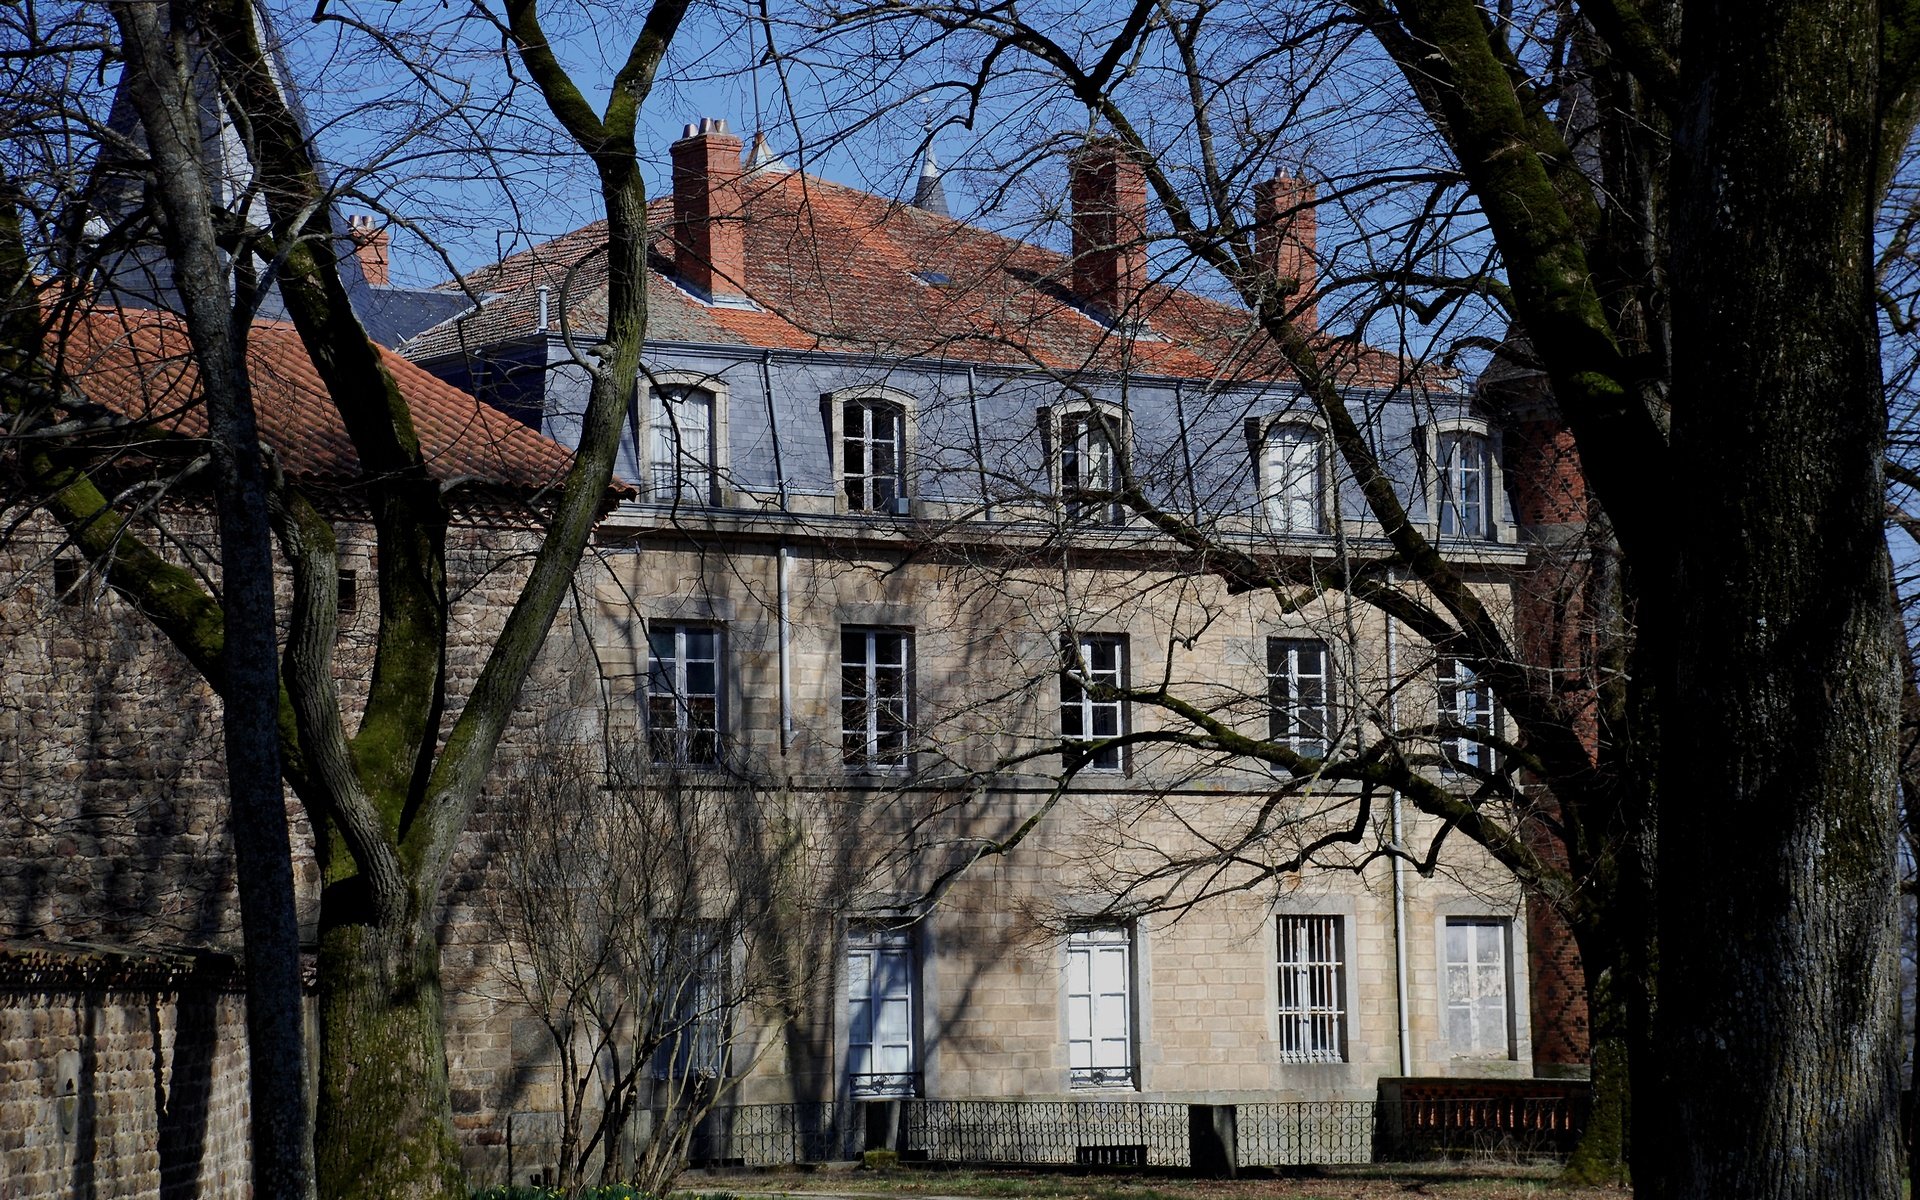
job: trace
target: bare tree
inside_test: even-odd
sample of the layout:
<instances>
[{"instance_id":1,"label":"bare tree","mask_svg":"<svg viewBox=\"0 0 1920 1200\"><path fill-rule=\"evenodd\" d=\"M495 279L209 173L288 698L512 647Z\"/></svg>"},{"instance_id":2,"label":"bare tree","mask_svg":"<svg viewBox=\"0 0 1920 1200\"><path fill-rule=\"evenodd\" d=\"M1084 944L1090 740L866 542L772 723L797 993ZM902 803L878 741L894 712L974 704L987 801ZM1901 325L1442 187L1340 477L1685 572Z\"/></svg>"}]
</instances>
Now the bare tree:
<instances>
[{"instance_id":1,"label":"bare tree","mask_svg":"<svg viewBox=\"0 0 1920 1200\"><path fill-rule=\"evenodd\" d=\"M1143 479L1104 489L1232 587L1291 598L1339 590L1390 617L1493 689L1519 736L1458 720L1424 732L1483 744L1508 766L1470 773L1475 791L1442 786L1389 735L1347 760L1304 755L1216 720L1187 694L1079 674L1090 696L1158 706L1184 727L1175 737L1268 764L1299 781L1352 777L1404 795L1448 832L1473 836L1569 922L1587 960L1601 1080L1633 1049L1635 1180L1648 1195L1883 1194L1893 1183L1893 933L1884 901L1891 889L1894 640L1880 508L1886 430L1869 231L1911 135L1916 95L1911 16L1901 5L1807 3L1772 8L1763 19L1711 5L1357 3L1338 6L1188 6L1144 1L1118 9L1033 11L962 5L834 6L821 14L907 65L869 91L951 98L946 120L1030 131L1090 127L1142 172L1158 215L1127 238L1148 246L1163 278L1201 269L1232 295L1318 411L1397 568L1277 561L1215 536ZM1595 505L1570 595L1582 604L1577 666L1534 657L1408 508L1344 380L1352 343L1318 336L1308 317L1314 300L1365 333L1466 352L1502 337L1564 426ZM1314 289L1261 252L1255 188L1288 162L1307 162L1323 186L1291 207L1350 219L1349 250ZM981 161L1007 181L1058 146L1002 135ZM1547 805L1518 785L1521 768L1551 788ZM1810 131L1848 129L1846 154ZM1529 823L1559 847L1543 855Z\"/></svg>"},{"instance_id":2,"label":"bare tree","mask_svg":"<svg viewBox=\"0 0 1920 1200\"><path fill-rule=\"evenodd\" d=\"M570 1192L582 1185L596 1160L601 1184L625 1179L649 1195L664 1195L685 1163L690 1141L700 1123L779 1042L777 1029L831 963L778 952L806 921L832 920L835 903L817 890L825 876L813 867L820 848L791 802L739 780L647 766L599 743L544 745L512 782L502 807L491 917L502 939L501 979L512 1002L537 1016L552 1042L560 1096L559 1187Z\"/></svg>"},{"instance_id":3,"label":"bare tree","mask_svg":"<svg viewBox=\"0 0 1920 1200\"><path fill-rule=\"evenodd\" d=\"M19 230L8 250L8 413L32 450L17 459L27 492L112 585L202 673L228 707L274 723L282 775L304 806L322 862L318 1175L322 1195L459 1195L462 1185L449 1114L436 937L440 883L525 678L546 639L608 492L618 431L636 376L645 318L646 201L633 138L639 111L687 5L661 0L644 14L602 113L594 111L563 70L530 4L510 4L496 25L593 166L607 210L611 305L578 454L537 518L546 533L515 605L463 705L449 700L447 536L455 501L428 468L406 399L356 318L339 272L332 190L279 77L252 4L211 1L175 6L172 29L192 32L208 57L267 222L230 247L237 271L272 282L338 409L366 477L361 492L376 538L380 628L366 700L356 714L342 702L334 670L338 585L336 529L296 483L271 480L272 512L293 594L277 703L250 702L233 689L250 680L272 689L272 649L241 638L230 603L271 584L261 573L230 575L221 598L170 557L166 539L145 539L117 496L89 475L85 456L53 452L78 403L59 377L60 334L40 318L43 303L70 282L43 288ZM212 338L243 323L193 302L195 335L209 381L245 386ZM132 14L127 37L153 71L182 73L183 41ZM208 263L170 244L171 271L189 293L217 287ZM285 859L249 860L250 882L275 891ZM167 218L201 220L188 193ZM135 169L151 180L157 162L135 154Z\"/></svg>"}]
</instances>

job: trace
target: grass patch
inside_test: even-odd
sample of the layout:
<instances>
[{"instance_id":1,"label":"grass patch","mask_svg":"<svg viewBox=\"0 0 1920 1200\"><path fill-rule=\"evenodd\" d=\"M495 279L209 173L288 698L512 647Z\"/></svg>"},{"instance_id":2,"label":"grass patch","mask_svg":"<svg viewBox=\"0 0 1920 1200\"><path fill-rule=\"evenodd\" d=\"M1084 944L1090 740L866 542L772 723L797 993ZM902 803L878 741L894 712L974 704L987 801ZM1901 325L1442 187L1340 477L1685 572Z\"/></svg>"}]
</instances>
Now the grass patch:
<instances>
[{"instance_id":1,"label":"grass patch","mask_svg":"<svg viewBox=\"0 0 1920 1200\"><path fill-rule=\"evenodd\" d=\"M1462 1164L1386 1164L1307 1168L1285 1174L1250 1172L1235 1180L1206 1180L1166 1175L1132 1176L1094 1173L909 1167L883 1173L860 1171L813 1175L790 1172L767 1173L741 1189L747 1196L961 1197L976 1200L1403 1200L1410 1195L1434 1200L1625 1200L1632 1194L1624 1189L1560 1185L1557 1167Z\"/></svg>"}]
</instances>

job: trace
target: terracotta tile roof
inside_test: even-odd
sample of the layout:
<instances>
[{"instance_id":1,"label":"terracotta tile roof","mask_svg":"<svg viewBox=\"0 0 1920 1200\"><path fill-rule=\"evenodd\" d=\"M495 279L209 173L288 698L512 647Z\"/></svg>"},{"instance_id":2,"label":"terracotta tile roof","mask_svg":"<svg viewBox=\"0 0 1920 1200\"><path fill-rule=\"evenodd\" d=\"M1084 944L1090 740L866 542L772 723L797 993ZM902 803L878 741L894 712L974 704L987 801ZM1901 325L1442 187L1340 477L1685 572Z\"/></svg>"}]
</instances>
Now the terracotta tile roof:
<instances>
[{"instance_id":1,"label":"terracotta tile roof","mask_svg":"<svg viewBox=\"0 0 1920 1200\"><path fill-rule=\"evenodd\" d=\"M207 426L184 322L174 314L148 309L98 305L59 314L50 342L59 348L56 364L72 388L103 409L172 434L203 437ZM533 490L557 484L572 459L569 450L422 370L384 347L379 351L408 401L430 471L437 479L461 479L511 490ZM289 477L316 482L345 483L359 479L359 461L338 412L291 323L257 320L249 333L247 358L262 441L276 452Z\"/></svg>"},{"instance_id":2,"label":"terracotta tile roof","mask_svg":"<svg viewBox=\"0 0 1920 1200\"><path fill-rule=\"evenodd\" d=\"M745 176L746 290L759 310L706 305L672 281L671 200L658 200L648 209L656 236L651 257L649 340L951 359L972 363L1065 370L1094 369L1208 379L1276 379L1289 374L1245 310L1162 282L1149 286L1139 305L1152 336L1127 339L1074 303L1067 257L894 201L797 172L760 171ZM595 222L464 277L465 286L487 297L476 310L423 332L401 347L412 358L426 360L537 330L540 286L548 287L553 328L565 317L572 333L596 337L604 327L607 296L603 222ZM1403 374L1404 365L1390 354L1328 338L1324 347L1348 385L1390 385Z\"/></svg>"}]
</instances>

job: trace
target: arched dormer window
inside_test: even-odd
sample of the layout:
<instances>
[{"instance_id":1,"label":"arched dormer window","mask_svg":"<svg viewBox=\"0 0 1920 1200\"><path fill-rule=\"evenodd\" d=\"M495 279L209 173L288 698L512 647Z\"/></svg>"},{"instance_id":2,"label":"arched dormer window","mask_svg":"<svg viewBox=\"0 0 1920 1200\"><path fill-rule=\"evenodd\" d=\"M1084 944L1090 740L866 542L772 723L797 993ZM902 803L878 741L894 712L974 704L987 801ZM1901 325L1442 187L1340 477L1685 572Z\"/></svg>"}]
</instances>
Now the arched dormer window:
<instances>
[{"instance_id":1,"label":"arched dormer window","mask_svg":"<svg viewBox=\"0 0 1920 1200\"><path fill-rule=\"evenodd\" d=\"M905 496L905 414L901 406L888 400L862 398L842 402L842 488L848 511L893 513L897 501Z\"/></svg>"},{"instance_id":2,"label":"arched dormer window","mask_svg":"<svg viewBox=\"0 0 1920 1200\"><path fill-rule=\"evenodd\" d=\"M1441 538L1468 541L1502 541L1503 521L1500 499L1503 489L1501 470L1494 439L1484 423L1476 419L1462 418L1437 421L1420 432L1424 463L1423 484L1429 500L1430 530Z\"/></svg>"},{"instance_id":3,"label":"arched dormer window","mask_svg":"<svg viewBox=\"0 0 1920 1200\"><path fill-rule=\"evenodd\" d=\"M725 467L727 386L719 377L689 372L657 372L642 379L643 421L641 447L646 499L651 503L706 507L722 503L720 483Z\"/></svg>"},{"instance_id":4,"label":"arched dormer window","mask_svg":"<svg viewBox=\"0 0 1920 1200\"><path fill-rule=\"evenodd\" d=\"M905 393L879 385L831 391L821 398L832 442L841 511L902 516L907 515L911 490L909 466L913 434L914 400Z\"/></svg>"},{"instance_id":5,"label":"arched dormer window","mask_svg":"<svg viewBox=\"0 0 1920 1200\"><path fill-rule=\"evenodd\" d=\"M1044 426L1050 426L1053 485L1070 524L1119 526L1128 520L1128 510L1113 495L1125 483L1130 429L1125 413L1119 407L1102 403L1043 410Z\"/></svg>"},{"instance_id":6,"label":"arched dormer window","mask_svg":"<svg viewBox=\"0 0 1920 1200\"><path fill-rule=\"evenodd\" d=\"M1306 421L1278 420L1267 426L1262 443L1261 482L1262 505L1269 530L1277 534L1321 534L1328 530L1328 493L1329 471L1327 440L1320 428Z\"/></svg>"}]
</instances>

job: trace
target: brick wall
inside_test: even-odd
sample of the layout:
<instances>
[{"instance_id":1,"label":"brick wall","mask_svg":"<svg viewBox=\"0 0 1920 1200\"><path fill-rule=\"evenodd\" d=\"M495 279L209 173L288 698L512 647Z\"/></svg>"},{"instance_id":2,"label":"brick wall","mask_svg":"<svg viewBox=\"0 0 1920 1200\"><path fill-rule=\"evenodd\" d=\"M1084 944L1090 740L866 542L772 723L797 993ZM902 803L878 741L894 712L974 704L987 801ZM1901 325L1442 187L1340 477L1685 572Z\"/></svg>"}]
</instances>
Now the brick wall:
<instances>
[{"instance_id":1,"label":"brick wall","mask_svg":"<svg viewBox=\"0 0 1920 1200\"><path fill-rule=\"evenodd\" d=\"M18 943L0 947L0 1200L69 1196L242 1198L250 1195L247 1145L247 1073L243 1004L230 958Z\"/></svg>"},{"instance_id":2,"label":"brick wall","mask_svg":"<svg viewBox=\"0 0 1920 1200\"><path fill-rule=\"evenodd\" d=\"M35 515L13 529L0 545L0 846L0 947L28 942L111 943L137 955L201 947L236 953L240 946L218 701L197 673L124 602L83 572L65 595L56 588L57 531ZM170 1079L172 1029L183 1019L190 1031L214 1022L222 1064L215 1093L238 1097L206 1109L205 1154L245 1153L245 1074L239 997L223 994L210 1001L90 986L77 992L14 988L0 996L1 1063L10 1109L0 1123L7 1168L0 1172L0 1197L82 1194L89 1169L98 1195L141 1195L121 1159L146 1161L160 1144L158 1124L137 1115L136 1092L152 1107L156 1077ZM489 1019L495 1006L472 990L490 971L485 933L459 924L470 919L491 821L484 800L447 881L453 921L446 932L451 1084L466 1106L459 1123L467 1142L481 1146L495 1138L498 1096L511 1093L507 1023ZM532 537L525 525L505 519L458 524L449 535L450 625L448 726L478 672L523 580ZM99 1094L100 1112L130 1112L112 1169L61 1143L38 1116L17 1146L11 1139L51 1078L55 1060L84 1038L112 1060L115 1085ZM364 695L377 619L373 557L366 528L339 520L343 569L356 572L358 611L342 615L336 674L349 714ZM303 937L315 937L319 886L304 815L288 795ZM558 653L540 668L528 695L548 712L572 702L583 676L554 667ZM198 556L194 568L217 580L205 549L215 544L203 513L167 512L169 530ZM501 755L509 761L539 723L525 712L508 729ZM81 1175L45 1174L62 1162ZM188 1108L174 1116L190 1126Z\"/></svg>"}]
</instances>

